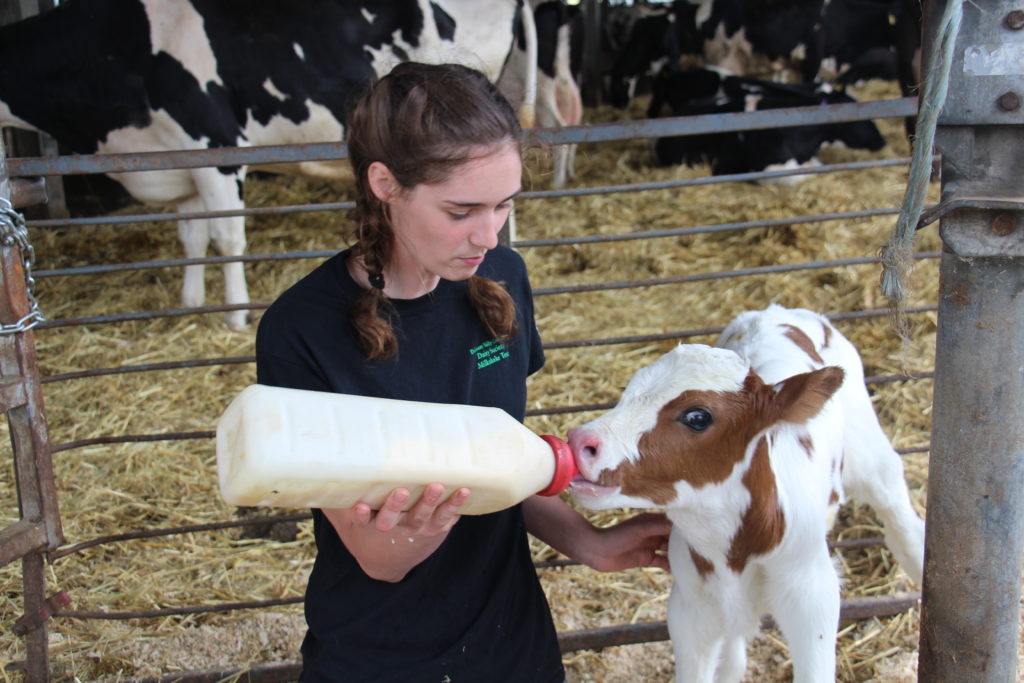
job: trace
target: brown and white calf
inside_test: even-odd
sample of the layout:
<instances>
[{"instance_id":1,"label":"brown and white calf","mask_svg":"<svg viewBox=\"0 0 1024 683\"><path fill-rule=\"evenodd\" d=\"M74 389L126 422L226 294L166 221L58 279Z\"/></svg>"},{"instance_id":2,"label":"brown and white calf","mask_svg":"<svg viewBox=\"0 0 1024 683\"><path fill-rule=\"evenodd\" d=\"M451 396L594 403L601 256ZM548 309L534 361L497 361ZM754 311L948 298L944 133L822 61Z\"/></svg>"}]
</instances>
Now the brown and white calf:
<instances>
[{"instance_id":1,"label":"brown and white calf","mask_svg":"<svg viewBox=\"0 0 1024 683\"><path fill-rule=\"evenodd\" d=\"M668 551L675 582L668 603L668 623L675 654L677 681L741 681L745 671L747 639L758 631L762 615L771 614L785 636L792 656L795 681L833 681L841 586L825 540L837 506L848 494L872 506L884 525L887 544L910 578L921 584L925 524L911 505L900 459L882 430L865 389L862 361L854 346L819 313L771 305L767 310L742 313L724 330L716 346L682 344L633 376L614 410L568 432L581 475L571 486L573 498L591 510L624 507L665 509L674 524Z\"/></svg>"}]
</instances>

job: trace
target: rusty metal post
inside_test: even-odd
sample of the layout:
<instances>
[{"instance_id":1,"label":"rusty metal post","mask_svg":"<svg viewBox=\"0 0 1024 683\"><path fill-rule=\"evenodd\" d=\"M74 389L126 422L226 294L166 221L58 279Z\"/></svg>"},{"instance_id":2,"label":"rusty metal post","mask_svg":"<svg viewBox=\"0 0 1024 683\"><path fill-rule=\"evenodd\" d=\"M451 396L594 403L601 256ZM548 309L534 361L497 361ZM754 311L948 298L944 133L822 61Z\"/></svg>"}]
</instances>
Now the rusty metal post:
<instances>
[{"instance_id":1,"label":"rusty metal post","mask_svg":"<svg viewBox=\"0 0 1024 683\"><path fill-rule=\"evenodd\" d=\"M13 453L20 520L8 528L0 529L0 566L21 558L23 576L25 615L15 623L15 632L25 637L27 656L25 666L28 682L50 681L47 619L56 605L46 599L45 553L56 549L63 539L42 398L32 327L41 317L31 295L30 280L26 274L31 260L31 248L27 240L27 230L10 207L8 182L3 147L0 143L0 208L4 227L0 242L0 410L6 414Z\"/></svg>"},{"instance_id":2,"label":"rusty metal post","mask_svg":"<svg viewBox=\"0 0 1024 683\"><path fill-rule=\"evenodd\" d=\"M929 468L925 565L920 638L919 681L1016 682L1021 570L1024 543L1024 264L1024 110L1020 105L1024 89L1024 7L1008 0L963 2L963 17L950 70L949 93L938 122L935 142L942 156L941 234L945 250L941 261L931 454ZM942 1L926 9L926 26L942 13Z\"/></svg>"}]
</instances>

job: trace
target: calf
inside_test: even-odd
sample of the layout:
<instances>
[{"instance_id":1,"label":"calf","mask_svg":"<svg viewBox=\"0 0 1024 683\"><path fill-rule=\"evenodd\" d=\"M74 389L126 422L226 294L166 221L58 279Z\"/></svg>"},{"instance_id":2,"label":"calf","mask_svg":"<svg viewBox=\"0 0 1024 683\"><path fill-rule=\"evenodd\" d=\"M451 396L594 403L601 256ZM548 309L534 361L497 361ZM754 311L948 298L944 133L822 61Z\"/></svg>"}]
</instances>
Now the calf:
<instances>
[{"instance_id":1,"label":"calf","mask_svg":"<svg viewBox=\"0 0 1024 683\"><path fill-rule=\"evenodd\" d=\"M572 497L591 510L624 507L665 509L674 525L668 551L675 582L668 603L668 622L675 653L677 681L740 681L746 666L746 639L757 632L762 614L770 613L784 634L792 654L795 681L835 681L835 645L840 603L839 580L825 539L837 506L847 493L871 505L884 523L886 542L910 578L921 583L925 525L911 505L900 459L881 429L865 387L862 364L856 349L821 314L773 305L764 311L742 313L723 332L716 347L682 344L633 376L614 410L568 433L581 475L572 483Z\"/></svg>"}]
</instances>

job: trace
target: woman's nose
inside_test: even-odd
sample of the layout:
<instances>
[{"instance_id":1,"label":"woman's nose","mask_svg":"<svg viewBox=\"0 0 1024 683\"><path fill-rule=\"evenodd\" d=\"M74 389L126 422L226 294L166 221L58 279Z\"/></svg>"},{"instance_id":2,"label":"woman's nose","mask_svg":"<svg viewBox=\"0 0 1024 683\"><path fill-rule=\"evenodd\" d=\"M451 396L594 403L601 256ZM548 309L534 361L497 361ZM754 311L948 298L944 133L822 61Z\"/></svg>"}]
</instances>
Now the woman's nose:
<instances>
[{"instance_id":1,"label":"woman's nose","mask_svg":"<svg viewBox=\"0 0 1024 683\"><path fill-rule=\"evenodd\" d=\"M472 233L470 239L471 243L475 246L487 249L492 249L498 245L498 235L505 222L505 216L502 214L490 214L486 218L481 220Z\"/></svg>"}]
</instances>

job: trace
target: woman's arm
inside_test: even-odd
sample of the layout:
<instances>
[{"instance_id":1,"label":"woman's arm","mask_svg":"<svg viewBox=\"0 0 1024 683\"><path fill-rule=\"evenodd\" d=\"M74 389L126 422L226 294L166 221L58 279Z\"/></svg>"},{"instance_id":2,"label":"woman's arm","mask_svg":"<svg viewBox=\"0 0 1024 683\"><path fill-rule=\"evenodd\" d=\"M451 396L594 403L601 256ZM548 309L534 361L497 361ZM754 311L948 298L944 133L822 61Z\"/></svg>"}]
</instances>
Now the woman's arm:
<instances>
[{"instance_id":1,"label":"woman's arm","mask_svg":"<svg viewBox=\"0 0 1024 683\"><path fill-rule=\"evenodd\" d=\"M662 513L643 513L606 528L596 527L564 501L556 497L533 496L524 502L524 516L528 532L570 558L581 562L599 571L618 571L634 567L651 566L669 570L666 554L671 523Z\"/></svg>"},{"instance_id":2,"label":"woman's arm","mask_svg":"<svg viewBox=\"0 0 1024 683\"><path fill-rule=\"evenodd\" d=\"M402 511L409 497L409 489L399 488L391 492L379 511L373 512L366 503L358 503L349 509L324 509L323 512L365 573L373 579L390 582L400 581L414 567L424 560L438 548L459 518L458 510L469 495L469 489L459 488L446 499L444 486L434 482L426 487L421 498L406 511Z\"/></svg>"}]
</instances>

